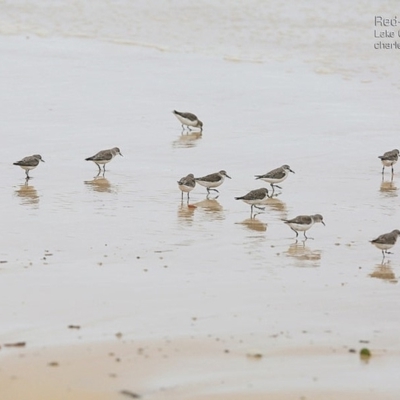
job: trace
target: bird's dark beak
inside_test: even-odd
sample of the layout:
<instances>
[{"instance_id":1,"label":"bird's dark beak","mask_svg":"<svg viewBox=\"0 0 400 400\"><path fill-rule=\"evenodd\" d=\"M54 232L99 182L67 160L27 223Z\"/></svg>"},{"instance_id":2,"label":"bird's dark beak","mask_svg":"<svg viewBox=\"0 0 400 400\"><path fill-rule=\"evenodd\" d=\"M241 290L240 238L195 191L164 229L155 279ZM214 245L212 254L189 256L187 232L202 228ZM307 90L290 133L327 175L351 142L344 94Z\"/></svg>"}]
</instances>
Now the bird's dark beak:
<instances>
[{"instance_id":1,"label":"bird's dark beak","mask_svg":"<svg viewBox=\"0 0 400 400\"><path fill-rule=\"evenodd\" d=\"M289 169L290 172L295 173L293 170Z\"/></svg>"},{"instance_id":2,"label":"bird's dark beak","mask_svg":"<svg viewBox=\"0 0 400 400\"><path fill-rule=\"evenodd\" d=\"M42 159L39 161L44 162L46 161Z\"/></svg>"},{"instance_id":3,"label":"bird's dark beak","mask_svg":"<svg viewBox=\"0 0 400 400\"><path fill-rule=\"evenodd\" d=\"M230 179L233 179L231 177L226 174L225 176Z\"/></svg>"},{"instance_id":4,"label":"bird's dark beak","mask_svg":"<svg viewBox=\"0 0 400 400\"><path fill-rule=\"evenodd\" d=\"M122 153L119 153L120 156L123 156Z\"/></svg>"},{"instance_id":5,"label":"bird's dark beak","mask_svg":"<svg viewBox=\"0 0 400 400\"><path fill-rule=\"evenodd\" d=\"M321 221L321 222L325 227L325 225L324 221Z\"/></svg>"}]
</instances>

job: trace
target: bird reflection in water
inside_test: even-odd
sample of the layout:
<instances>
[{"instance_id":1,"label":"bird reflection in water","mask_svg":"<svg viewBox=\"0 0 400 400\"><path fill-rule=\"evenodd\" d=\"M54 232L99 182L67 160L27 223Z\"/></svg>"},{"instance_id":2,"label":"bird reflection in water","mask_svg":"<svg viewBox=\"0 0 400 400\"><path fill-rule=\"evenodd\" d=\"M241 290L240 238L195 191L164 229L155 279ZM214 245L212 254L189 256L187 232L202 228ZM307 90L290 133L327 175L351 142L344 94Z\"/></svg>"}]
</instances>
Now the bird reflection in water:
<instances>
[{"instance_id":1,"label":"bird reflection in water","mask_svg":"<svg viewBox=\"0 0 400 400\"><path fill-rule=\"evenodd\" d=\"M177 215L180 222L185 224L192 225L193 221L194 213L196 209L196 207L192 205L188 204L184 204L183 200L179 206Z\"/></svg>"},{"instance_id":2,"label":"bird reflection in water","mask_svg":"<svg viewBox=\"0 0 400 400\"><path fill-rule=\"evenodd\" d=\"M397 280L393 271L390 265L390 260L385 263L377 264L375 267L373 272L369 275L370 277L385 280L392 283L397 283Z\"/></svg>"},{"instance_id":3,"label":"bird reflection in water","mask_svg":"<svg viewBox=\"0 0 400 400\"><path fill-rule=\"evenodd\" d=\"M214 218L219 219L224 219L223 212L223 208L221 204L215 199L211 199L207 198L203 200L196 203L193 203L191 206L203 211L204 211L206 215L211 216L214 220Z\"/></svg>"},{"instance_id":4,"label":"bird reflection in water","mask_svg":"<svg viewBox=\"0 0 400 400\"><path fill-rule=\"evenodd\" d=\"M99 192L104 192L111 193L116 192L115 188L114 187L109 181L109 180L104 177L104 174L98 174L97 176L93 178L93 180L88 181L84 181L84 184L88 187L94 191Z\"/></svg>"},{"instance_id":5,"label":"bird reflection in water","mask_svg":"<svg viewBox=\"0 0 400 400\"><path fill-rule=\"evenodd\" d=\"M301 262L302 266L307 266L306 262L310 262L317 263L321 260L321 250L311 250L310 247L306 246L304 241L300 241L296 240L293 244L291 244L285 254L290 257L294 258L296 260Z\"/></svg>"},{"instance_id":6,"label":"bird reflection in water","mask_svg":"<svg viewBox=\"0 0 400 400\"><path fill-rule=\"evenodd\" d=\"M382 181L380 187L380 192L386 197L396 197L398 196L397 191L398 189L394 181L393 180L393 174L390 181L385 181L383 176L382 178Z\"/></svg>"},{"instance_id":7,"label":"bird reflection in water","mask_svg":"<svg viewBox=\"0 0 400 400\"><path fill-rule=\"evenodd\" d=\"M264 223L256 218L249 218L247 219L246 219L241 222L237 223L237 224L245 226L248 229L254 231L261 232L265 232L267 229L267 225L268 224Z\"/></svg>"},{"instance_id":8,"label":"bird reflection in water","mask_svg":"<svg viewBox=\"0 0 400 400\"><path fill-rule=\"evenodd\" d=\"M280 217L286 219L287 217L287 208L286 203L285 203L280 200L275 196L276 197L271 197L265 200L264 204L272 210L278 212L280 215Z\"/></svg>"},{"instance_id":9,"label":"bird reflection in water","mask_svg":"<svg viewBox=\"0 0 400 400\"><path fill-rule=\"evenodd\" d=\"M15 191L15 195L21 198L21 204L24 205L29 205L38 206L39 202L39 196L34 186L30 185L28 185L29 181L30 180L26 179L24 184L19 186L19 188Z\"/></svg>"},{"instance_id":10,"label":"bird reflection in water","mask_svg":"<svg viewBox=\"0 0 400 400\"><path fill-rule=\"evenodd\" d=\"M197 145L197 141L202 138L202 133L200 132L192 132L185 135L182 135L171 144L175 148L191 148L196 146Z\"/></svg>"}]
</instances>

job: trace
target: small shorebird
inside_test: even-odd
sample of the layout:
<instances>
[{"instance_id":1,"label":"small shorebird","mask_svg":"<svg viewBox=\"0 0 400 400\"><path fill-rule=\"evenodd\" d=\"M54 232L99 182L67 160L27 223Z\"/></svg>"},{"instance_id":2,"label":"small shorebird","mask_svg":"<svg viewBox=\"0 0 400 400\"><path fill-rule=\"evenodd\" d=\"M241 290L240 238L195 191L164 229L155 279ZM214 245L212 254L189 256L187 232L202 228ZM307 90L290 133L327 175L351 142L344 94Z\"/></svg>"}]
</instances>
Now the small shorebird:
<instances>
[{"instance_id":1,"label":"small shorebird","mask_svg":"<svg viewBox=\"0 0 400 400\"><path fill-rule=\"evenodd\" d=\"M397 240L398 236L400 236L400 230L393 230L392 232L380 235L380 236L375 239L370 241L375 246L382 251L383 258L382 261L385 259L385 254L393 254L387 251L387 250L391 249L395 244Z\"/></svg>"},{"instance_id":2,"label":"small shorebird","mask_svg":"<svg viewBox=\"0 0 400 400\"><path fill-rule=\"evenodd\" d=\"M196 115L188 112L181 112L174 110L173 113L181 123L182 124L182 128L184 131L184 126L186 125L190 131L190 126L197 128L199 128L201 132L203 129L203 125L202 121L199 120Z\"/></svg>"},{"instance_id":3,"label":"small shorebird","mask_svg":"<svg viewBox=\"0 0 400 400\"><path fill-rule=\"evenodd\" d=\"M394 170L393 165L398 161L399 155L399 150L395 149L394 150L386 152L381 156L377 157L381 159L383 165L382 172L382 176L384 173L385 167L387 167L391 166L392 175L394 174Z\"/></svg>"},{"instance_id":4,"label":"small shorebird","mask_svg":"<svg viewBox=\"0 0 400 400\"><path fill-rule=\"evenodd\" d=\"M296 232L296 239L298 236L298 231L302 231L304 232L304 236L307 240L308 238L305 232L311 228L314 224L320 222L324 225L325 225L322 215L318 214L314 214L316 215L301 215L289 220L282 220L287 224L288 224L291 229Z\"/></svg>"},{"instance_id":5,"label":"small shorebird","mask_svg":"<svg viewBox=\"0 0 400 400\"><path fill-rule=\"evenodd\" d=\"M119 148L117 147L111 149L103 150L99 152L93 156L85 159L87 161L92 161L98 166L99 170L99 175L101 171L100 163L101 164L103 164L103 172L105 172L105 164L109 162L110 162L118 153L121 157L122 155Z\"/></svg>"},{"instance_id":6,"label":"small shorebird","mask_svg":"<svg viewBox=\"0 0 400 400\"><path fill-rule=\"evenodd\" d=\"M251 219L253 215L253 208L256 208L260 210L264 210L266 208L258 206L263 203L269 196L268 195L268 189L266 188L261 188L259 189L253 190L246 194L246 195L239 197L235 197L236 200L241 200L246 203L250 205L251 205Z\"/></svg>"},{"instance_id":7,"label":"small shorebird","mask_svg":"<svg viewBox=\"0 0 400 400\"><path fill-rule=\"evenodd\" d=\"M36 154L34 155L25 157L21 160L17 162L13 163L13 165L17 165L24 169L26 174L26 179L30 179L31 178L29 175L29 170L31 170L37 167L40 162L44 162L44 161L41 156L41 155Z\"/></svg>"},{"instance_id":8,"label":"small shorebird","mask_svg":"<svg viewBox=\"0 0 400 400\"><path fill-rule=\"evenodd\" d=\"M221 170L221 171L202 177L198 178L195 178L195 181L202 186L206 187L207 189L207 194L209 194L211 189L212 190L218 193L220 192L215 188L220 186L224 181L226 177L230 179L231 179L231 177L227 175L227 174L225 170Z\"/></svg>"},{"instance_id":9,"label":"small shorebird","mask_svg":"<svg viewBox=\"0 0 400 400\"><path fill-rule=\"evenodd\" d=\"M280 189L281 189L281 187L274 184L284 181L287 177L289 173L290 172L294 173L294 171L288 166L290 165L284 165L282 166L262 175L255 175L256 179L260 179L271 184L272 189L272 193L274 193L274 188L276 187Z\"/></svg>"},{"instance_id":10,"label":"small shorebird","mask_svg":"<svg viewBox=\"0 0 400 400\"><path fill-rule=\"evenodd\" d=\"M185 177L183 177L177 182L178 186L182 193L181 194L181 198L183 202L183 192L187 193L187 201L189 201L189 192L193 190L195 188L196 182L193 174L189 174Z\"/></svg>"}]
</instances>

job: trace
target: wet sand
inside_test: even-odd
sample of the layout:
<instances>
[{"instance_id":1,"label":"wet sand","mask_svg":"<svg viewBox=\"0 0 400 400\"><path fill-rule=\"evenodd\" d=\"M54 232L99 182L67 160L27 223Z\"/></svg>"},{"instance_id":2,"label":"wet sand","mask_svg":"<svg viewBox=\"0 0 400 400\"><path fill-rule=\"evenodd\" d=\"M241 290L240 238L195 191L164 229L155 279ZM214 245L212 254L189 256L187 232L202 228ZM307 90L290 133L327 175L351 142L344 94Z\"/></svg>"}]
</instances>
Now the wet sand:
<instances>
[{"instance_id":1,"label":"wet sand","mask_svg":"<svg viewBox=\"0 0 400 400\"><path fill-rule=\"evenodd\" d=\"M382 266L380 252L367 241L382 233L398 228L398 172L392 182L387 171L383 183L378 155L398 146L397 88L389 81L370 73L369 80L316 73L307 65L295 60L259 64L237 63L213 57L158 52L154 50L74 39L48 39L12 37L0 39L4 61L0 67L4 87L0 105L3 111L0 198L3 205L0 215L6 229L0 254L1 328L0 398L5 399L25 398L106 399L130 398L119 391L128 390L145 398L225 399L248 398L300 399L361 398L396 399L400 386L396 378L399 359L398 278L400 259L396 250ZM250 206L233 199L263 185L253 177L286 163L296 172L283 183L281 194L267 203L265 212L250 220ZM223 184L218 198L206 199L206 189L197 186L191 194L190 207L181 202L176 180L191 172L200 177L224 168L232 178ZM321 212L327 225L313 226L308 242L295 241L293 232L281 221L285 218ZM181 135L180 124L171 113L173 109L193 111L205 122L203 135ZM110 162L105 177L95 178L97 166L83 160L101 149L119 146L123 155ZM25 184L23 171L11 163L33 153L40 153L46 162L30 173L34 178ZM368 363L361 361L357 352L367 346L373 354ZM27 342L24 348L7 348L6 343Z\"/></svg>"},{"instance_id":2,"label":"wet sand","mask_svg":"<svg viewBox=\"0 0 400 400\"><path fill-rule=\"evenodd\" d=\"M308 332L303 332L300 340L294 340L284 333L273 335L250 335L241 339L232 334L229 338L209 336L205 338L178 338L147 342L134 340L129 336L121 335L112 342L83 344L72 347L44 348L29 351L13 350L17 353L4 359L7 370L0 378L3 398L35 398L32 394L40 393L40 399L121 399L125 398L172 399L230 399L248 398L255 400L264 398L281 399L301 399L373 398L396 399L397 386L393 381L392 370L396 368L399 354L389 354L382 349L374 354L374 360L361 360L357 354L351 353L347 347L336 348L332 345L320 346L313 344ZM258 348L248 348L250 344L257 343Z\"/></svg>"}]
</instances>

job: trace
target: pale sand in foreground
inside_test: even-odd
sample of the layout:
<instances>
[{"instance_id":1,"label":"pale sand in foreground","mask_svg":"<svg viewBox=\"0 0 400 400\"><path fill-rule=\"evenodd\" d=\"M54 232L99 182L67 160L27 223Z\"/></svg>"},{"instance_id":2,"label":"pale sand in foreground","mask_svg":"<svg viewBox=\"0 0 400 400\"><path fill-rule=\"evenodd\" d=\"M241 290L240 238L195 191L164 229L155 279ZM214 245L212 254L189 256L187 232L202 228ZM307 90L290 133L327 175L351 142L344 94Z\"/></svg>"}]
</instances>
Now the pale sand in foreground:
<instances>
[{"instance_id":1,"label":"pale sand in foreground","mask_svg":"<svg viewBox=\"0 0 400 400\"><path fill-rule=\"evenodd\" d=\"M385 368L392 368L400 356L378 351L367 361L361 360L357 352L352 354L349 349L312 346L293 348L278 346L273 351L259 351L260 349L246 349L241 340L226 340L217 338L169 340L148 342L126 340L122 337L112 342L53 348L32 349L26 348L3 349L2 366L0 370L0 394L2 400L24 399L35 400L59 399L90 400L142 398L149 399L233 400L246 399L256 400L265 398L278 400L301 399L397 399L398 391L389 385L384 390ZM379 390L369 375L375 372L381 374ZM308 372L303 372L306 363Z\"/></svg>"}]
</instances>

